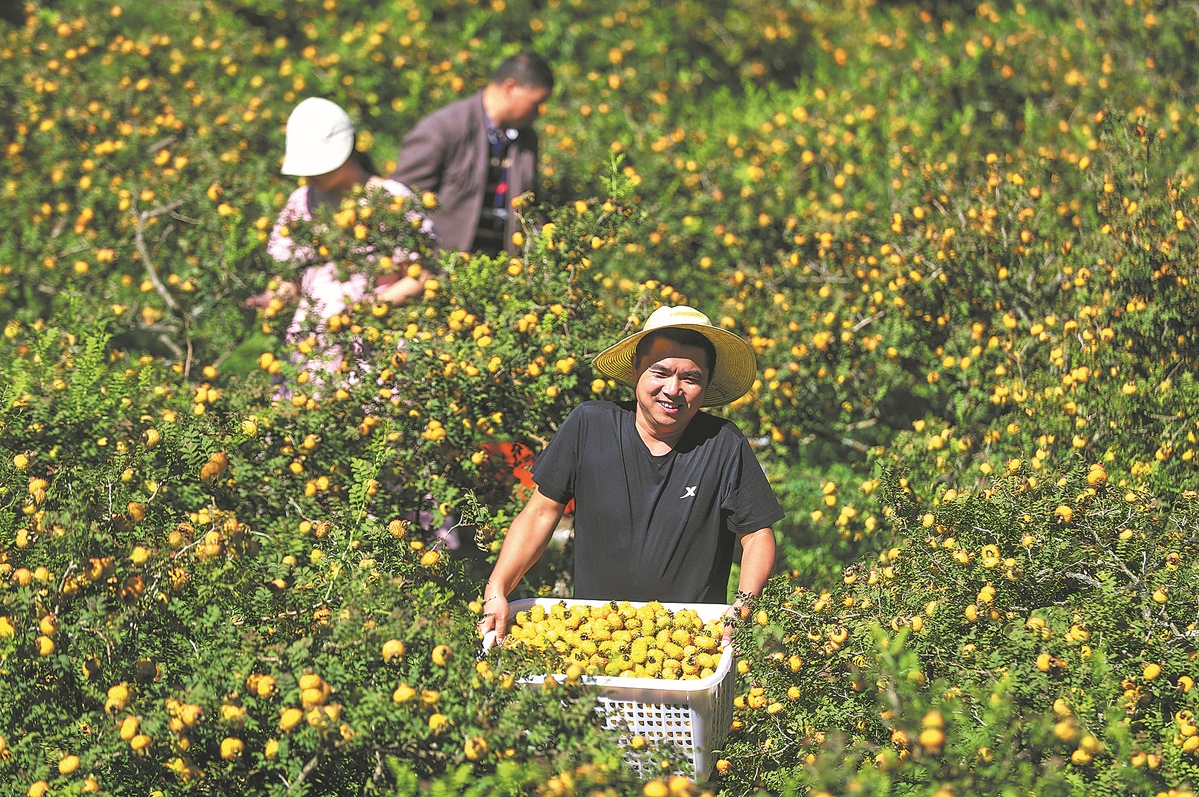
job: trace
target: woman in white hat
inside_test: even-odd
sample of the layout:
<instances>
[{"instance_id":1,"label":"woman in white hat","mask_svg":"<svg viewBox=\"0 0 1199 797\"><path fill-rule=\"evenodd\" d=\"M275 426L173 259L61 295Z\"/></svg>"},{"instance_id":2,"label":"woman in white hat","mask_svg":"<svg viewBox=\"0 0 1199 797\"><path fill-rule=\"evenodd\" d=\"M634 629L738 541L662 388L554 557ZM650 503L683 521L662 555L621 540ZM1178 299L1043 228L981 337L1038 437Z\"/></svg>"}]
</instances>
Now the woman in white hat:
<instances>
[{"instance_id":1,"label":"woman in white hat","mask_svg":"<svg viewBox=\"0 0 1199 797\"><path fill-rule=\"evenodd\" d=\"M286 225L297 220L311 220L319 207L339 207L342 200L360 186L376 186L397 197L413 197L413 192L401 183L370 174L355 150L355 127L347 113L335 102L312 96L298 104L287 119L285 156L281 170L283 174L306 178L306 184L294 190L281 212L268 243L268 253L278 261L288 261L295 254L292 238L282 234ZM332 262L306 269L298 285L285 281L278 290L253 297L246 303L253 307L266 307L274 297L286 303L299 294L300 302L288 332L295 335L312 314L322 321L342 312L347 305L368 298L391 303L400 303L420 295L429 273L426 269L416 278L407 276L380 278L373 293L368 291L368 281L364 274L352 274L344 281L338 279L337 267ZM432 223L424 218L421 230L432 236Z\"/></svg>"}]
</instances>

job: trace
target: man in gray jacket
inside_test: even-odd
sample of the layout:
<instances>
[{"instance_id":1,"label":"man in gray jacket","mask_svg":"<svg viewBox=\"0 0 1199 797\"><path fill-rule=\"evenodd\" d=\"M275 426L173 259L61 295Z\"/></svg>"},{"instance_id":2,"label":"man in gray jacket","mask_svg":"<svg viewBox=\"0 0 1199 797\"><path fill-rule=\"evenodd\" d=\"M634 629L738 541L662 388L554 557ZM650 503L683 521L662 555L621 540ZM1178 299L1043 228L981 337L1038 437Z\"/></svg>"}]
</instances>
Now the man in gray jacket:
<instances>
[{"instance_id":1,"label":"man in gray jacket","mask_svg":"<svg viewBox=\"0 0 1199 797\"><path fill-rule=\"evenodd\" d=\"M443 248L450 251L483 252L494 256L503 251L513 251L512 237L516 229L511 200L537 187L538 138L532 126L553 89L553 75L545 59L527 50L505 60L481 92L450 104L421 119L403 140L396 169L390 176L417 192L432 191L437 195L438 205L429 215Z\"/></svg>"}]
</instances>

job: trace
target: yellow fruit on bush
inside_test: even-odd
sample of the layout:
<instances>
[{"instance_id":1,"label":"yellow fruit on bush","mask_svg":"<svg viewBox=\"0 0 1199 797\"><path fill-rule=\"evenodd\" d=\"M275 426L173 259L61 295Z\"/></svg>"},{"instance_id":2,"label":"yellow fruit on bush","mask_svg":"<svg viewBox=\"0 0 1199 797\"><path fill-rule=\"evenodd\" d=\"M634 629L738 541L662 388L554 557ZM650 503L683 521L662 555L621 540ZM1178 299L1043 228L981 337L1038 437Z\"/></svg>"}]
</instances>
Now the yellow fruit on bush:
<instances>
[{"instance_id":1,"label":"yellow fruit on bush","mask_svg":"<svg viewBox=\"0 0 1199 797\"><path fill-rule=\"evenodd\" d=\"M464 753L468 760L476 761L484 757L488 752L489 748L485 739L481 736L475 736L467 739L464 744Z\"/></svg>"},{"instance_id":2,"label":"yellow fruit on bush","mask_svg":"<svg viewBox=\"0 0 1199 797\"><path fill-rule=\"evenodd\" d=\"M16 630L11 617L3 615L0 615L0 639L9 638L13 637Z\"/></svg>"},{"instance_id":3,"label":"yellow fruit on bush","mask_svg":"<svg viewBox=\"0 0 1199 797\"><path fill-rule=\"evenodd\" d=\"M27 797L44 797L47 793L50 785L44 780L40 780L32 783L26 793Z\"/></svg>"},{"instance_id":4,"label":"yellow fruit on bush","mask_svg":"<svg viewBox=\"0 0 1199 797\"><path fill-rule=\"evenodd\" d=\"M324 680L319 674L313 673L307 673L298 678L298 685L301 690L310 689L322 689L325 684Z\"/></svg>"},{"instance_id":5,"label":"yellow fruit on bush","mask_svg":"<svg viewBox=\"0 0 1199 797\"><path fill-rule=\"evenodd\" d=\"M667 784L660 780L654 780L645 784L643 791L644 797L670 797L670 790Z\"/></svg>"},{"instance_id":6,"label":"yellow fruit on bush","mask_svg":"<svg viewBox=\"0 0 1199 797\"><path fill-rule=\"evenodd\" d=\"M440 666L446 666L453 655L451 648L447 645L443 644L438 644L433 649L431 655L431 659L434 664Z\"/></svg>"},{"instance_id":7,"label":"yellow fruit on bush","mask_svg":"<svg viewBox=\"0 0 1199 797\"><path fill-rule=\"evenodd\" d=\"M130 741L131 748L139 755L144 755L149 749L152 744L152 740L150 736L144 733L135 735Z\"/></svg>"},{"instance_id":8,"label":"yellow fruit on bush","mask_svg":"<svg viewBox=\"0 0 1199 797\"><path fill-rule=\"evenodd\" d=\"M63 757L58 764L58 770L61 775L69 775L75 772L79 767L81 762L79 756L71 754Z\"/></svg>"},{"instance_id":9,"label":"yellow fruit on bush","mask_svg":"<svg viewBox=\"0 0 1199 797\"><path fill-rule=\"evenodd\" d=\"M1145 680L1150 681L1156 679L1161 674L1162 668L1156 663L1151 662L1145 664L1143 668L1143 676Z\"/></svg>"},{"instance_id":10,"label":"yellow fruit on bush","mask_svg":"<svg viewBox=\"0 0 1199 797\"><path fill-rule=\"evenodd\" d=\"M408 702L416 695L416 690L406 683L400 683L394 691L392 697L393 701L400 704Z\"/></svg>"},{"instance_id":11,"label":"yellow fruit on bush","mask_svg":"<svg viewBox=\"0 0 1199 797\"><path fill-rule=\"evenodd\" d=\"M318 688L308 688L301 691L301 707L308 708L321 705L325 702L326 697L324 691Z\"/></svg>"},{"instance_id":12,"label":"yellow fruit on bush","mask_svg":"<svg viewBox=\"0 0 1199 797\"><path fill-rule=\"evenodd\" d=\"M279 726L284 732L290 731L300 723L303 719L303 710L293 707L289 707L282 710L280 717Z\"/></svg>"},{"instance_id":13,"label":"yellow fruit on bush","mask_svg":"<svg viewBox=\"0 0 1199 797\"><path fill-rule=\"evenodd\" d=\"M119 734L121 739L125 741L131 741L137 734L139 726L139 718L131 715L125 718L121 724Z\"/></svg>"},{"instance_id":14,"label":"yellow fruit on bush","mask_svg":"<svg viewBox=\"0 0 1199 797\"><path fill-rule=\"evenodd\" d=\"M220 753L222 758L226 760L232 760L241 756L244 749L244 744L241 739L234 737L225 737L220 744Z\"/></svg>"},{"instance_id":15,"label":"yellow fruit on bush","mask_svg":"<svg viewBox=\"0 0 1199 797\"><path fill-rule=\"evenodd\" d=\"M382 645L382 655L384 660L388 662L393 662L402 658L405 653L405 645L401 640L395 639L390 639Z\"/></svg>"},{"instance_id":16,"label":"yellow fruit on bush","mask_svg":"<svg viewBox=\"0 0 1199 797\"><path fill-rule=\"evenodd\" d=\"M919 735L920 744L927 749L932 750L938 750L943 746L945 739L945 733L939 728L925 728Z\"/></svg>"},{"instance_id":17,"label":"yellow fruit on bush","mask_svg":"<svg viewBox=\"0 0 1199 797\"><path fill-rule=\"evenodd\" d=\"M448 718L444 715L440 713L434 713L428 718L428 727L435 732L439 732L447 726L449 722Z\"/></svg>"},{"instance_id":18,"label":"yellow fruit on bush","mask_svg":"<svg viewBox=\"0 0 1199 797\"><path fill-rule=\"evenodd\" d=\"M277 690L277 682L275 678L269 675L264 675L258 681L256 685L256 692L259 698L266 699L274 695Z\"/></svg>"},{"instance_id":19,"label":"yellow fruit on bush","mask_svg":"<svg viewBox=\"0 0 1199 797\"><path fill-rule=\"evenodd\" d=\"M129 690L127 684L123 682L108 688L105 709L107 713L113 714L125 708L129 700L130 696Z\"/></svg>"},{"instance_id":20,"label":"yellow fruit on bush","mask_svg":"<svg viewBox=\"0 0 1199 797\"><path fill-rule=\"evenodd\" d=\"M278 757L279 745L279 740L270 737L265 744L263 754L269 760L273 760Z\"/></svg>"}]
</instances>

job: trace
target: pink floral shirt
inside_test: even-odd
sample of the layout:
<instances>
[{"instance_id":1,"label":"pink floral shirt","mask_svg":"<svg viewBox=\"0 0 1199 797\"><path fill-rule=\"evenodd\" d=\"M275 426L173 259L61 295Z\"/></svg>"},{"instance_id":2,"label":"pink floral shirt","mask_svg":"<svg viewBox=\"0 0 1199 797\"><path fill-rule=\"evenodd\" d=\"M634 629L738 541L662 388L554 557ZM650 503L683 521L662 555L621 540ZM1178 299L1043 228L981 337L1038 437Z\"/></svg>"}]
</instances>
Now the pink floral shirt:
<instances>
[{"instance_id":1,"label":"pink floral shirt","mask_svg":"<svg viewBox=\"0 0 1199 797\"><path fill-rule=\"evenodd\" d=\"M323 322L344 311L347 307L368 297L366 275L353 273L344 281L338 280L338 270L334 262L321 265L308 267L301 276L300 301L288 330L289 338L296 337L311 314ZM267 245L267 252L279 262L290 260L295 253L293 239L281 234L281 227L294 220L311 220L313 216L310 201L309 187L305 185L294 190L280 213ZM401 183L394 180L373 177L367 185L378 186L394 196L407 198L415 196L413 192ZM398 250L394 255L397 261L415 259L416 255ZM432 224L427 217L422 220L422 231L433 236Z\"/></svg>"}]
</instances>

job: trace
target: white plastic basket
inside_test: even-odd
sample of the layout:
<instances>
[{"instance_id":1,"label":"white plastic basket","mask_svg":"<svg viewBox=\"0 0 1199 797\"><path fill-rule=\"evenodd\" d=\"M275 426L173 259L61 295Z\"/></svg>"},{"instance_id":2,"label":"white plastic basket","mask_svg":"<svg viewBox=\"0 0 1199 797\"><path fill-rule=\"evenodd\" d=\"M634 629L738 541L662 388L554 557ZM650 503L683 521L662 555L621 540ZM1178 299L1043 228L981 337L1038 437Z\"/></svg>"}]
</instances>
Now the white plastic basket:
<instances>
[{"instance_id":1,"label":"white plastic basket","mask_svg":"<svg viewBox=\"0 0 1199 797\"><path fill-rule=\"evenodd\" d=\"M695 780L706 780L715 761L713 751L722 745L731 726L735 674L732 647L725 647L712 676L703 679L687 680L598 676L585 676L581 681L599 687L598 707L603 716L603 727L620 731L626 762L642 776L661 774L656 761L644 751L633 750L629 742L638 734L650 743L671 743L690 763ZM541 598L511 601L511 617L537 604L548 609L556 604L595 606L611 603L607 601ZM729 606L717 604L662 603L663 607L673 612L691 608L705 622L723 615ZM541 684L546 676L532 676L521 680L528 684ZM644 603L629 602L636 608Z\"/></svg>"}]
</instances>

